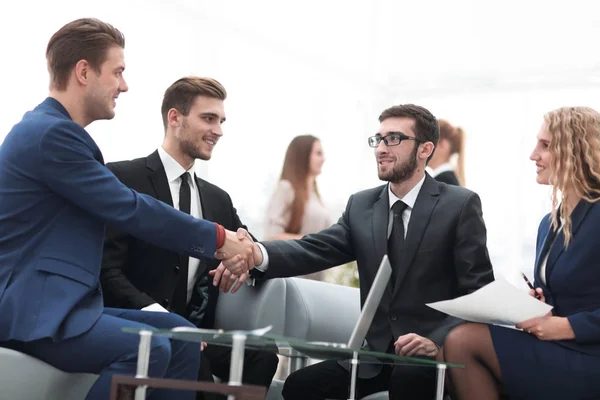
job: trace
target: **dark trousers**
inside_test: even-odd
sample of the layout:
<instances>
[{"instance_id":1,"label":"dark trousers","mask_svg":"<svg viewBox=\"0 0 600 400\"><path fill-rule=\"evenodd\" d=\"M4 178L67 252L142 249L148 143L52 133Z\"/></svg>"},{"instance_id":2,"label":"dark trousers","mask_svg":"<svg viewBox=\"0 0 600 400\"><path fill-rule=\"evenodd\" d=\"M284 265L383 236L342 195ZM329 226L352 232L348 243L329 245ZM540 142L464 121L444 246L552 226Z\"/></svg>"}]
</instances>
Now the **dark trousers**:
<instances>
[{"instance_id":1,"label":"dark trousers","mask_svg":"<svg viewBox=\"0 0 600 400\"><path fill-rule=\"evenodd\" d=\"M390 400L431 400L435 397L436 371L434 367L409 366L401 365L384 365L380 373L371 379L357 379L356 394L359 399L371 394L382 391L390 391ZM283 396L285 400L313 400L336 399L348 399L350 383L350 372L336 361L326 361L303 368L289 375L283 389Z\"/></svg>"},{"instance_id":2,"label":"dark trousers","mask_svg":"<svg viewBox=\"0 0 600 400\"><path fill-rule=\"evenodd\" d=\"M168 329L180 326L194 326L189 322L177 314L106 308L102 316L90 330L79 336L58 342L48 339L16 344L11 347L37 358L61 370L72 373L90 373L99 374L99 377L87 395L85 400L107 400L109 397L112 374L135 376L139 341L139 335L121 331L122 327L145 328L163 328ZM200 362L200 349L198 343L173 340L163 337L154 336L152 340L148 373L149 377L162 377L172 379L196 380ZM187 400L194 400L194 392L158 389L149 391L149 399L158 400L176 399Z\"/></svg>"},{"instance_id":3,"label":"dark trousers","mask_svg":"<svg viewBox=\"0 0 600 400\"><path fill-rule=\"evenodd\" d=\"M259 351L246 348L244 354L244 366L243 370L242 383L247 384L262 386L268 389L276 372L278 364L278 357L274 351ZM202 353L202 361L198 378L201 381L213 381L213 375L216 376L225 383L229 380L231 353L231 347L208 344ZM197 400L219 400L226 399L226 396L212 393L198 393Z\"/></svg>"}]
</instances>

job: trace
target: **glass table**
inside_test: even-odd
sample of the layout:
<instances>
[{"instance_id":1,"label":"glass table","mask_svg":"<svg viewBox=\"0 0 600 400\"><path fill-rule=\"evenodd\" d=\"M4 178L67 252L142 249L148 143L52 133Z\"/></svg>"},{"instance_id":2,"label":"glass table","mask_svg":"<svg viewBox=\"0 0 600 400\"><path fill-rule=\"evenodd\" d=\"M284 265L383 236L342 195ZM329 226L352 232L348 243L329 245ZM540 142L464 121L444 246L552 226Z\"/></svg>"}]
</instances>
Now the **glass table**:
<instances>
[{"instance_id":1,"label":"glass table","mask_svg":"<svg viewBox=\"0 0 600 400\"><path fill-rule=\"evenodd\" d=\"M270 333L271 327L246 331L228 331L181 327L168 330L158 329L122 328L123 331L140 335L139 351L136 378L147 378L150 350L151 336L165 336L173 339L233 347L230 366L229 386L241 386L245 348L273 351L286 357L290 355L281 350L290 349L312 358L335 360L349 360L351 369L351 381L349 391L349 400L355 400L356 394L356 385L358 364L375 363L393 365L407 365L411 366L436 368L437 375L436 392L435 400L443 400L445 374L446 368L464 368L463 364L441 363L433 360L414 357L404 357L393 354L376 352L365 349L352 349L341 343L317 342L309 342L299 339ZM135 400L141 400L145 398L145 387L138 387L136 391ZM229 396L228 400L233 400L233 396Z\"/></svg>"}]
</instances>

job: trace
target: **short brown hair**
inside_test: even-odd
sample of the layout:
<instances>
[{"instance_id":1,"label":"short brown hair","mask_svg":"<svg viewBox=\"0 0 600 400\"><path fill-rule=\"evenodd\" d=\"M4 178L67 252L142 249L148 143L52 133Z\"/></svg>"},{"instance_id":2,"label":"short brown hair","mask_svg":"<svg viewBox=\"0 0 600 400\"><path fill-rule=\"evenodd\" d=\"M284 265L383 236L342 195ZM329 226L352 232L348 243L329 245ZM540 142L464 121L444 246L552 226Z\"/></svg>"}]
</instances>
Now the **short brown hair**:
<instances>
[{"instance_id":1,"label":"short brown hair","mask_svg":"<svg viewBox=\"0 0 600 400\"><path fill-rule=\"evenodd\" d=\"M168 124L168 113L171 108L176 109L185 116L187 116L197 96L203 96L225 100L227 96L227 92L221 83L214 79L205 77L185 77L177 80L165 91L161 108L163 123L165 130Z\"/></svg>"},{"instance_id":2,"label":"short brown hair","mask_svg":"<svg viewBox=\"0 0 600 400\"><path fill-rule=\"evenodd\" d=\"M419 139L433 142L436 147L439 139L439 129L437 120L430 111L420 106L412 104L401 105L393 106L383 111L379 117L379 122L382 122L386 119L396 117L407 117L415 120L415 126L414 128L416 137Z\"/></svg>"},{"instance_id":3,"label":"short brown hair","mask_svg":"<svg viewBox=\"0 0 600 400\"><path fill-rule=\"evenodd\" d=\"M65 25L52 36L48 44L46 52L47 64L51 80L50 87L60 90L66 89L69 75L76 64L81 60L86 60L94 70L99 71L101 66L106 59L106 51L113 46L125 47L125 39L123 34L111 25L94 18L83 18L71 22Z\"/></svg>"},{"instance_id":4,"label":"short brown hair","mask_svg":"<svg viewBox=\"0 0 600 400\"><path fill-rule=\"evenodd\" d=\"M414 128L415 132L415 136L419 139L432 142L434 145L434 149L428 158L427 163L430 161L433 156L439 140L439 128L437 120L431 112L423 107L412 104L401 105L393 106L383 111L379 117L379 121L382 122L386 119L396 117L403 117L412 118L415 122Z\"/></svg>"}]
</instances>

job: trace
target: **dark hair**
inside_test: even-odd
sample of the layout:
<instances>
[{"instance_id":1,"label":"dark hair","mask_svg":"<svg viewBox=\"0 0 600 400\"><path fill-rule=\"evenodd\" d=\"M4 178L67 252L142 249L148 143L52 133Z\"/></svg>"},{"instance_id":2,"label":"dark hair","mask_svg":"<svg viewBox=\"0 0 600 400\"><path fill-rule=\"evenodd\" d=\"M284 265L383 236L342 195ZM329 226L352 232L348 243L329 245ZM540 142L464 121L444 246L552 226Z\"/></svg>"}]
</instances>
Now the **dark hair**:
<instances>
[{"instance_id":1,"label":"dark hair","mask_svg":"<svg viewBox=\"0 0 600 400\"><path fill-rule=\"evenodd\" d=\"M308 180L310 165L310 158L313 146L319 139L311 135L301 135L294 138L289 145L287 149L280 179L290 181L294 191L294 199L291 208L291 215L290 220L286 228L286 233L299 233L309 193ZM315 181L313 189L319 198L320 198Z\"/></svg>"},{"instance_id":2,"label":"dark hair","mask_svg":"<svg viewBox=\"0 0 600 400\"><path fill-rule=\"evenodd\" d=\"M51 80L50 87L60 90L66 90L70 72L80 60L86 60L95 71L99 72L101 66L106 59L107 50L114 46L125 48L125 39L123 34L111 25L94 18L82 18L66 24L51 37L46 50L47 65Z\"/></svg>"},{"instance_id":3,"label":"dark hair","mask_svg":"<svg viewBox=\"0 0 600 400\"><path fill-rule=\"evenodd\" d=\"M225 100L227 96L225 88L215 79L203 77L185 77L179 79L173 83L170 87L166 89L163 99L161 110L164 128L168 126L168 111L173 108L176 109L185 116L187 116L197 96L203 96Z\"/></svg>"},{"instance_id":4,"label":"dark hair","mask_svg":"<svg viewBox=\"0 0 600 400\"><path fill-rule=\"evenodd\" d=\"M420 106L412 104L401 105L393 106L383 111L379 117L379 123L389 118L400 117L407 117L413 119L415 122L414 129L416 137L421 140L433 142L436 147L439 139L439 129L437 120L430 111ZM429 161L433 155L433 151L427 161Z\"/></svg>"}]
</instances>

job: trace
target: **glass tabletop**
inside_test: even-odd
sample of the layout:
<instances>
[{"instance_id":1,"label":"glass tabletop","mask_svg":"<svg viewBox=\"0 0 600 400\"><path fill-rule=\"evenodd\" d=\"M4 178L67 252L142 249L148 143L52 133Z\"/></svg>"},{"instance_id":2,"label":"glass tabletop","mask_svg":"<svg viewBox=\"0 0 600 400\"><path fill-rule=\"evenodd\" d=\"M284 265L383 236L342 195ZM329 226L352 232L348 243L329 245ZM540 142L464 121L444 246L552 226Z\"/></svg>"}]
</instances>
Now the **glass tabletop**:
<instances>
[{"instance_id":1,"label":"glass tabletop","mask_svg":"<svg viewBox=\"0 0 600 400\"><path fill-rule=\"evenodd\" d=\"M142 331L150 331L152 335L165 336L180 340L226 346L232 346L236 335L241 335L245 337L244 345L246 349L273 351L285 357L291 357L288 350L293 349L306 356L317 359L326 360L348 360L353 358L355 352L358 356L359 363L364 364L373 363L401 365L425 366L434 367L441 364L451 368L464 368L464 365L438 362L434 360L416 357L407 357L394 354L377 352L364 348L358 350L349 348L344 343L338 343L307 341L291 337L287 337L269 332L271 327L252 330L236 330L228 331L216 329L206 329L183 327L168 329L148 329L125 327L121 331L138 334Z\"/></svg>"}]
</instances>

